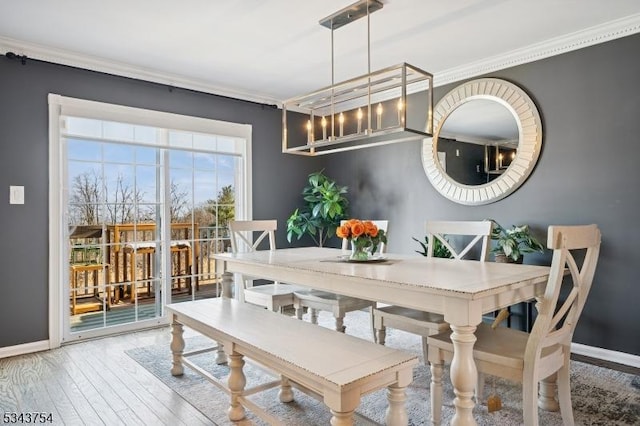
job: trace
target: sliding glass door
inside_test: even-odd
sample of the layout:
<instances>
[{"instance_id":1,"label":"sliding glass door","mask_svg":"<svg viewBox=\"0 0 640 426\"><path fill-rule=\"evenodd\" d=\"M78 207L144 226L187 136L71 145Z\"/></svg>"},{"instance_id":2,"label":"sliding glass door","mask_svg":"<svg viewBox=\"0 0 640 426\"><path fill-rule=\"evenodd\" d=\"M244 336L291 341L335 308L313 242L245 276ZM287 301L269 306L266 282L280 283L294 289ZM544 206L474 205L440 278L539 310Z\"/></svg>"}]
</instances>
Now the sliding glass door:
<instances>
[{"instance_id":1,"label":"sliding glass door","mask_svg":"<svg viewBox=\"0 0 640 426\"><path fill-rule=\"evenodd\" d=\"M60 150L62 183L59 193L63 210L60 233L63 328L62 341L70 341L166 323L163 306L168 303L219 296L219 279L212 256L216 252L228 250L227 222L236 217L248 217L247 139L232 136L67 115L61 115Z\"/></svg>"}]
</instances>

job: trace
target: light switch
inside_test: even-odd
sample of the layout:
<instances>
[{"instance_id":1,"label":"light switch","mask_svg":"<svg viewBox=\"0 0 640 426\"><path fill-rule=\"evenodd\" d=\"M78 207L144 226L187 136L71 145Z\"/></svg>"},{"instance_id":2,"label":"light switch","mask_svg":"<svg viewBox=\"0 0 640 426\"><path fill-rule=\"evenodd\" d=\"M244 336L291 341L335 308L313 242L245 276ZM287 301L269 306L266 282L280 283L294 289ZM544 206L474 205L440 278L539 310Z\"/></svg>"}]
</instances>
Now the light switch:
<instances>
[{"instance_id":1,"label":"light switch","mask_svg":"<svg viewBox=\"0 0 640 426\"><path fill-rule=\"evenodd\" d=\"M10 204L24 204L24 186L10 186Z\"/></svg>"}]
</instances>

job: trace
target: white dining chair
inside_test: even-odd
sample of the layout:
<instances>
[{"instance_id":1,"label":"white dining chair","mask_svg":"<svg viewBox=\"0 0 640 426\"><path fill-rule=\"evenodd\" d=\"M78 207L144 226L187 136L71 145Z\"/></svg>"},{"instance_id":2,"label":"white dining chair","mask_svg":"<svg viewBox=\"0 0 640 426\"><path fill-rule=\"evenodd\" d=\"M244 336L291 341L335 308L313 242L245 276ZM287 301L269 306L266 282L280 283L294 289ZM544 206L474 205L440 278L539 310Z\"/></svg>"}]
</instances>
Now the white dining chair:
<instances>
[{"instance_id":1,"label":"white dining chair","mask_svg":"<svg viewBox=\"0 0 640 426\"><path fill-rule=\"evenodd\" d=\"M310 289L298 290L294 292L294 306L297 318L302 319L303 313L305 308L309 311L311 323L317 324L317 319L318 311L325 311L332 312L335 319L335 330L345 333L344 318L346 313L364 309L369 309L371 315L376 302L337 294L329 292ZM375 225L386 233L388 232L388 220L371 220ZM345 254L349 249L349 241L346 239L342 239L342 250ZM378 253L381 254L385 252L386 248L386 244L382 243L378 245ZM375 334L372 327L372 331L375 341ZM342 226L346 221L341 221Z\"/></svg>"},{"instance_id":2,"label":"white dining chair","mask_svg":"<svg viewBox=\"0 0 640 426\"><path fill-rule=\"evenodd\" d=\"M531 333L503 327L494 328L489 324L481 323L475 333L477 339L472 352L479 373L488 374L523 383L522 401L524 424L528 426L538 426L538 413L537 409L538 383L557 372L558 399L564 425L574 425L570 391L570 347L574 331L591 287L598 259L601 237L597 225L580 226L549 226L547 247L553 250L553 257L545 293L538 301L538 314ZM452 361L454 350L449 331L428 337L428 359L431 365L432 423L439 426L441 420L443 363ZM565 284L569 287L566 297L559 297L567 269L571 278ZM576 260L573 251L581 252ZM578 259L583 259L580 267Z\"/></svg>"},{"instance_id":3,"label":"white dining chair","mask_svg":"<svg viewBox=\"0 0 640 426\"><path fill-rule=\"evenodd\" d=\"M293 305L293 295L295 290L300 288L292 285L276 282L253 286L253 279L241 276L240 283L237 287L239 292L239 300L264 307L275 312L282 312L284 307ZM231 248L233 253L244 251L251 252L255 251L264 239L268 238L269 250L276 250L275 235L277 220L254 220L252 221L230 221L229 226L231 237ZM257 279L261 277L251 277Z\"/></svg>"},{"instance_id":4,"label":"white dining chair","mask_svg":"<svg viewBox=\"0 0 640 426\"><path fill-rule=\"evenodd\" d=\"M428 240L427 257L433 257L433 251L437 240L450 251L454 261L466 258L479 243L480 245L479 261L487 261L489 252L489 241L493 223L489 221L428 221L425 226ZM384 345L386 337L386 329L391 328L401 330L422 336L423 358L425 364L427 359L427 337L449 329L449 325L440 314L393 305L373 308L373 323L375 331L375 338L378 343ZM452 236L458 236L462 238L471 238L460 250L456 250L448 239Z\"/></svg>"}]
</instances>

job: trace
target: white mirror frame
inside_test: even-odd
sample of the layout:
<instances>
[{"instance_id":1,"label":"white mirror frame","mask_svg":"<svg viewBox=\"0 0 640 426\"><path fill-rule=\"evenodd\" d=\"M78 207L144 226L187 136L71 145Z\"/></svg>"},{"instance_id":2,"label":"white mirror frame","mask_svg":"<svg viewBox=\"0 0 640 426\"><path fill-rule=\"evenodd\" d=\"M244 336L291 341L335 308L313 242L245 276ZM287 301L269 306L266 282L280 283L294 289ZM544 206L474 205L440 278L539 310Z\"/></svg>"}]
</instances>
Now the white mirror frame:
<instances>
[{"instance_id":1,"label":"white mirror frame","mask_svg":"<svg viewBox=\"0 0 640 426\"><path fill-rule=\"evenodd\" d=\"M423 140L422 161L427 176L436 190L445 197L457 203L468 205L480 205L492 203L507 197L523 184L533 170L540 154L542 143L542 122L536 106L532 100L524 91L514 84L504 80L492 78L484 78L470 81L455 88L445 95L436 105L433 118L434 136ZM450 178L438 160L437 147L437 140L444 121L458 106L475 99L493 100L503 105L514 115L519 131L519 140L516 157L503 174L492 181L481 185L464 185Z\"/></svg>"}]
</instances>

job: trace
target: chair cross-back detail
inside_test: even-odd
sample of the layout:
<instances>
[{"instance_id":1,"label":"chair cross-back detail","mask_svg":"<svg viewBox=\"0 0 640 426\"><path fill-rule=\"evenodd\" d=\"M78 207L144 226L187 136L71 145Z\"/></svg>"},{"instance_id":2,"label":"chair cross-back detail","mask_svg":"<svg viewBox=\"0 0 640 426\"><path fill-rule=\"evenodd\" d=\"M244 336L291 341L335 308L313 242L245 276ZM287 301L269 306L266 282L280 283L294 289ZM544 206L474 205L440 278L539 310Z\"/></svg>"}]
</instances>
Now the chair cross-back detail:
<instances>
[{"instance_id":1,"label":"chair cross-back detail","mask_svg":"<svg viewBox=\"0 0 640 426\"><path fill-rule=\"evenodd\" d=\"M307 289L307 290L296 291L294 295L294 305L298 319L302 319L303 311L305 307L309 310L311 322L317 325L317 311L324 311L332 312L335 319L335 329L340 332L345 332L344 317L348 312L369 308L372 316L372 311L375 306L375 301L371 301L337 294L329 292L316 290ZM388 220L371 220L375 225L386 233L388 229ZM346 252L349 248L349 241L346 239L342 239L342 250ZM378 247L379 253L384 253L385 247L383 242ZM342 226L346 221L341 221Z\"/></svg>"},{"instance_id":2,"label":"chair cross-back detail","mask_svg":"<svg viewBox=\"0 0 640 426\"><path fill-rule=\"evenodd\" d=\"M530 333L503 327L494 328L482 322L477 329L473 355L479 372L523 383L523 417L525 426L538 426L538 383L557 373L558 397L563 424L574 425L570 391L570 347L574 331L592 285L599 254L601 236L597 225L579 226L549 226L547 247L553 250L552 264L544 295L538 298L538 315ZM440 424L441 419L443 363L453 358L453 347L449 332L428 337L429 352L428 359L431 364L432 420L434 425ZM564 300L560 300L561 285L569 276L571 281L571 289ZM573 251L585 252L581 266L579 266Z\"/></svg>"},{"instance_id":3,"label":"chair cross-back detail","mask_svg":"<svg viewBox=\"0 0 640 426\"><path fill-rule=\"evenodd\" d=\"M284 307L293 305L293 292L299 288L292 285L275 282L271 284L252 286L253 281L241 276L241 283L237 286L239 299L248 303L259 305L276 312L282 312ZM256 251L261 242L267 238L269 243L269 250L276 250L275 235L277 228L277 220L256 220L254 221L230 221L229 226L231 237L231 247L233 253L238 253L241 249L241 245L246 247L246 251L251 252ZM260 234L254 239L255 233ZM261 277L252 277L258 279Z\"/></svg>"},{"instance_id":4,"label":"chair cross-back detail","mask_svg":"<svg viewBox=\"0 0 640 426\"><path fill-rule=\"evenodd\" d=\"M477 244L481 244L480 255L480 261L487 261L489 252L488 247L493 224L491 221L428 221L425 226L428 240L427 256L432 258L436 239L440 241L451 253L454 258L453 261L465 258ZM373 309L373 319L376 341L380 344L385 345L386 328L394 328L422 336L423 359L426 364L428 351L427 337L449 329L449 325L444 319L443 315L414 309L391 305ZM461 236L474 237L460 250L456 250L449 242L445 236Z\"/></svg>"},{"instance_id":5,"label":"chair cross-back detail","mask_svg":"<svg viewBox=\"0 0 640 426\"><path fill-rule=\"evenodd\" d=\"M479 260L484 261L488 261L489 249L489 239L493 224L489 221L428 221L425 226L428 237L428 249L427 256L432 258L436 238L442 245L447 248L455 259L464 259L474 247L481 243L481 248ZM446 238L447 235L464 236L471 236L474 238L469 242L460 250L455 249Z\"/></svg>"}]
</instances>

